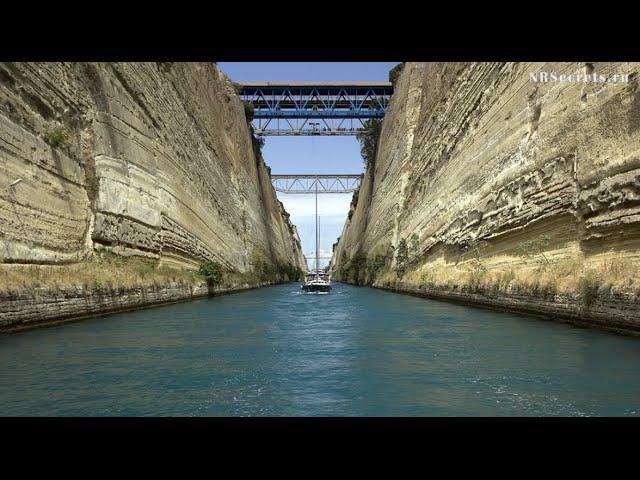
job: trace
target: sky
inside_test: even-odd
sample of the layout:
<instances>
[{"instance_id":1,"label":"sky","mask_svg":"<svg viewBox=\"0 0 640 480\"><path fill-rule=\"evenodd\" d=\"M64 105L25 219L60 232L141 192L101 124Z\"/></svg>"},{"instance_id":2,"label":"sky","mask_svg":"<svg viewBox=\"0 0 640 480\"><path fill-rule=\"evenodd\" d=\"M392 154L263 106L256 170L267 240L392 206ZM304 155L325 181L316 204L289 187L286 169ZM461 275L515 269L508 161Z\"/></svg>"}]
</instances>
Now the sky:
<instances>
[{"instance_id":1,"label":"sky","mask_svg":"<svg viewBox=\"0 0 640 480\"><path fill-rule=\"evenodd\" d=\"M272 174L308 174L363 173L364 166L360 151L360 146L355 136L321 136L275 137L267 136L263 152L266 164L270 166ZM235 82L343 82L388 81L388 72L400 62L219 62L218 67ZM320 218L320 256L330 257L333 244L341 233L347 217L352 194L324 194L318 196L318 214ZM310 259L315 256L315 196L311 194L286 194L278 192L278 196L291 216L301 238L303 253ZM326 265L330 259L320 260L320 266Z\"/></svg>"}]
</instances>

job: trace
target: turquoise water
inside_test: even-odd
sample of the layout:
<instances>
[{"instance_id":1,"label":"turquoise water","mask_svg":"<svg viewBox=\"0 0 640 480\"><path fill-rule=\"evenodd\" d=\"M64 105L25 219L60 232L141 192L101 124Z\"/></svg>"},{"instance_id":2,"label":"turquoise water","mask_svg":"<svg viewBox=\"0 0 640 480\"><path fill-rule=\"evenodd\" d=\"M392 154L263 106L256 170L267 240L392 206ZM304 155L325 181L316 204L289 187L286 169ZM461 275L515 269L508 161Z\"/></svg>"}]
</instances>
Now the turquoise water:
<instances>
[{"instance_id":1,"label":"turquoise water","mask_svg":"<svg viewBox=\"0 0 640 480\"><path fill-rule=\"evenodd\" d=\"M300 295L299 284L289 284L146 310L107 316L61 326L0 337L0 415L197 416L299 416L426 416L637 415L640 411L640 340L537 319L338 284L331 295Z\"/></svg>"}]
</instances>

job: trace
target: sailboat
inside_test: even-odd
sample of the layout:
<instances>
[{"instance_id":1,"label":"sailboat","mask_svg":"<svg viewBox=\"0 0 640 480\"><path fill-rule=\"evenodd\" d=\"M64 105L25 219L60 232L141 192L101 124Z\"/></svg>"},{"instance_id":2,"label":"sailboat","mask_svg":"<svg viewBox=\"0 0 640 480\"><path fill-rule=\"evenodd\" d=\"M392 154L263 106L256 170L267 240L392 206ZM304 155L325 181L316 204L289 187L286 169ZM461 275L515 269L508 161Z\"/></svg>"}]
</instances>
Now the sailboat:
<instances>
[{"instance_id":1,"label":"sailboat","mask_svg":"<svg viewBox=\"0 0 640 480\"><path fill-rule=\"evenodd\" d=\"M301 288L304 293L327 294L331 292L331 286L330 275L326 272L320 271L319 264L319 253L320 233L319 228L318 205L317 199L318 191L318 180L316 179L315 191L316 223L316 235L315 258L315 268L307 273L303 284Z\"/></svg>"}]
</instances>

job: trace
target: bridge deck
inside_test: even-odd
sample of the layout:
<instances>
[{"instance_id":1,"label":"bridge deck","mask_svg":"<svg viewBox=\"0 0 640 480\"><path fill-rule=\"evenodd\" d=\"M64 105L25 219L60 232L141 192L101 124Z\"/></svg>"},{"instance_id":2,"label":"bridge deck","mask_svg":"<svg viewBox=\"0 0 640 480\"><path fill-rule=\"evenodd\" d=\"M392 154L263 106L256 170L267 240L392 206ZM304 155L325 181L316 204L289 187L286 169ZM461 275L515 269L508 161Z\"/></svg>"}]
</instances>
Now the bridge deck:
<instances>
[{"instance_id":1,"label":"bridge deck","mask_svg":"<svg viewBox=\"0 0 640 480\"><path fill-rule=\"evenodd\" d=\"M290 88L303 90L318 89L326 90L329 89L333 90L338 89L357 89L361 90L365 88L382 89L389 93L393 93L393 85L389 82L242 82L237 84L240 86L241 92L254 90L259 88L270 89L290 89Z\"/></svg>"}]
</instances>

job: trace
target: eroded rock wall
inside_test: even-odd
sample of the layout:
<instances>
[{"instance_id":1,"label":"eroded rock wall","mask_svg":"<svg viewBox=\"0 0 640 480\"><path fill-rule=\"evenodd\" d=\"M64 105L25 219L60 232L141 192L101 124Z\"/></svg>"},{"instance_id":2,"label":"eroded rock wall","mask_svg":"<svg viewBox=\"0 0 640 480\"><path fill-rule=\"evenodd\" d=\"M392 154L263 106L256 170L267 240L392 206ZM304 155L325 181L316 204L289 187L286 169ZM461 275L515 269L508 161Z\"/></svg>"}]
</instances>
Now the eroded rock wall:
<instances>
[{"instance_id":1,"label":"eroded rock wall","mask_svg":"<svg viewBox=\"0 0 640 480\"><path fill-rule=\"evenodd\" d=\"M252 255L257 254L270 261L304 266L299 238L272 189L264 163L256 161L242 105L231 83L213 64L195 63L0 63L0 263L60 263L82 261L98 249L107 249L122 255L144 256L182 267L194 267L204 260L216 260L234 271L249 271Z\"/></svg>"},{"instance_id":2,"label":"eroded rock wall","mask_svg":"<svg viewBox=\"0 0 640 480\"><path fill-rule=\"evenodd\" d=\"M551 265L571 258L591 266L614 259L638 266L640 255L640 97L638 86L639 63L406 63L384 121L375 165L367 171L351 221L347 223L334 253L333 270L338 279L348 261L358 254L370 257L377 253L396 252L401 239L417 247L406 275L372 279L370 272L364 272L364 283L404 283L412 288L439 281L429 273L475 268L480 264L485 272L494 269L530 269L535 276L536 262L522 254L522 246L534 248L527 241L535 239ZM531 73L542 72L561 74L629 74L629 82L607 83L561 82L533 83ZM452 281L440 290L461 288L460 282ZM392 271L398 260L394 255Z\"/></svg>"}]
</instances>

